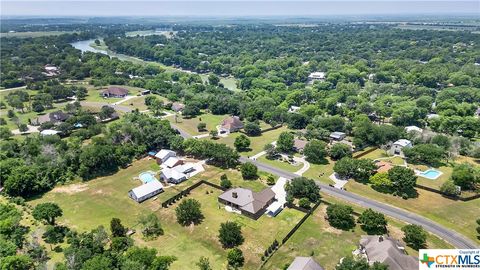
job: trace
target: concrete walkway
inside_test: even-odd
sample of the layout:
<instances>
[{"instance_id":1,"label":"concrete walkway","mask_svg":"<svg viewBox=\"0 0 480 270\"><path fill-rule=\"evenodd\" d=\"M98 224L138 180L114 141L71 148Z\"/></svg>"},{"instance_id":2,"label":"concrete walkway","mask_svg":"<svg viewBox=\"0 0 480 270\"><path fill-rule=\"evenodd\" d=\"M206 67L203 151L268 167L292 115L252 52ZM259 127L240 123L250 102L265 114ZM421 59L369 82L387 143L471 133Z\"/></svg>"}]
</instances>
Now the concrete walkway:
<instances>
[{"instance_id":1,"label":"concrete walkway","mask_svg":"<svg viewBox=\"0 0 480 270\"><path fill-rule=\"evenodd\" d=\"M137 96L133 96L129 95L125 97L121 100L112 104L113 105L118 105L127 101L134 98L139 97Z\"/></svg>"},{"instance_id":2,"label":"concrete walkway","mask_svg":"<svg viewBox=\"0 0 480 270\"><path fill-rule=\"evenodd\" d=\"M306 161L304 157L293 157L294 161L303 163L303 167L299 170L294 173L295 174L301 176L310 168L310 163L307 161Z\"/></svg>"},{"instance_id":3,"label":"concrete walkway","mask_svg":"<svg viewBox=\"0 0 480 270\"><path fill-rule=\"evenodd\" d=\"M275 195L276 200L283 205L286 203L286 195L285 186L288 180L287 178L282 177L281 176L271 188Z\"/></svg>"},{"instance_id":4,"label":"concrete walkway","mask_svg":"<svg viewBox=\"0 0 480 270\"><path fill-rule=\"evenodd\" d=\"M347 182L348 184L348 178L347 180L341 179L337 173L334 173L328 177L335 182L334 187L339 189L343 189L343 188Z\"/></svg>"}]
</instances>

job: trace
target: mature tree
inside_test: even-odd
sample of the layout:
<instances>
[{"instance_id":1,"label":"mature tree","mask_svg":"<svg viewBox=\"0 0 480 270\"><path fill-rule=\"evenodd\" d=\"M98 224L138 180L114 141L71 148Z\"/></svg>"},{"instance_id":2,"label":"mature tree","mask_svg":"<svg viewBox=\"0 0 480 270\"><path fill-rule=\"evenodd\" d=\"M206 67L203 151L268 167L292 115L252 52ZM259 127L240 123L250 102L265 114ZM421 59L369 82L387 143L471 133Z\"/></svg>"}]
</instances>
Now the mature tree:
<instances>
[{"instance_id":1,"label":"mature tree","mask_svg":"<svg viewBox=\"0 0 480 270\"><path fill-rule=\"evenodd\" d=\"M249 122L245 124L244 129L245 133L249 136L260 136L261 134L261 129L259 125L253 122Z\"/></svg>"},{"instance_id":2,"label":"mature tree","mask_svg":"<svg viewBox=\"0 0 480 270\"><path fill-rule=\"evenodd\" d=\"M307 161L312 162L310 163L318 164L324 162L327 154L326 147L326 143L322 141L317 140L313 140L309 142L308 142L303 151L303 152L306 157Z\"/></svg>"},{"instance_id":3,"label":"mature tree","mask_svg":"<svg viewBox=\"0 0 480 270\"><path fill-rule=\"evenodd\" d=\"M17 246L13 242L6 239L3 238L5 237L0 237L0 258L11 256L15 255L17 250Z\"/></svg>"},{"instance_id":4,"label":"mature tree","mask_svg":"<svg viewBox=\"0 0 480 270\"><path fill-rule=\"evenodd\" d=\"M151 267L148 269L155 270L168 270L171 264L177 260L177 257L173 256L157 256L153 261Z\"/></svg>"},{"instance_id":5,"label":"mature tree","mask_svg":"<svg viewBox=\"0 0 480 270\"><path fill-rule=\"evenodd\" d=\"M228 189L232 187L232 183L228 178L226 174L223 174L220 179L220 184L223 188Z\"/></svg>"},{"instance_id":6,"label":"mature tree","mask_svg":"<svg viewBox=\"0 0 480 270\"><path fill-rule=\"evenodd\" d=\"M197 129L199 132L200 132L205 130L206 128L206 123L200 122L199 124L198 122Z\"/></svg>"},{"instance_id":7,"label":"mature tree","mask_svg":"<svg viewBox=\"0 0 480 270\"><path fill-rule=\"evenodd\" d=\"M216 139L218 135L218 131L216 130L210 130L209 135L210 135L212 139Z\"/></svg>"},{"instance_id":8,"label":"mature tree","mask_svg":"<svg viewBox=\"0 0 480 270\"><path fill-rule=\"evenodd\" d=\"M345 230L349 230L355 227L355 220L353 216L353 209L351 206L340 204L332 204L327 207L327 215L329 224L334 227L340 229Z\"/></svg>"},{"instance_id":9,"label":"mature tree","mask_svg":"<svg viewBox=\"0 0 480 270\"><path fill-rule=\"evenodd\" d=\"M110 223L110 227L111 231L113 237L122 237L126 235L127 229L121 224L121 220L118 218L112 218Z\"/></svg>"},{"instance_id":10,"label":"mature tree","mask_svg":"<svg viewBox=\"0 0 480 270\"><path fill-rule=\"evenodd\" d=\"M245 162L247 163L242 164L240 168L240 169L242 176L243 179L256 179L258 176L258 169L256 165L250 162Z\"/></svg>"},{"instance_id":11,"label":"mature tree","mask_svg":"<svg viewBox=\"0 0 480 270\"><path fill-rule=\"evenodd\" d=\"M355 159L348 157L344 157L335 163L334 167L334 171L342 178L347 179L352 178L358 181L362 181L363 182L368 180L370 176L374 173L377 168L375 164L372 160L368 159Z\"/></svg>"},{"instance_id":12,"label":"mature tree","mask_svg":"<svg viewBox=\"0 0 480 270\"><path fill-rule=\"evenodd\" d=\"M467 163L463 163L463 164L456 165L453 169L452 173L451 178L455 184L459 186L463 189L475 189L477 185L480 181L480 175L477 173L472 165Z\"/></svg>"},{"instance_id":13,"label":"mature tree","mask_svg":"<svg viewBox=\"0 0 480 270\"><path fill-rule=\"evenodd\" d=\"M112 260L108 257L104 255L95 255L95 256L85 262L82 267L81 270L92 270L107 269L111 269L112 267Z\"/></svg>"},{"instance_id":14,"label":"mature tree","mask_svg":"<svg viewBox=\"0 0 480 270\"><path fill-rule=\"evenodd\" d=\"M241 227L240 225L235 222L232 222L228 221L224 223L223 222L220 226L219 233L219 240L223 247L226 248L230 248L241 245L244 241L244 237L242 236Z\"/></svg>"},{"instance_id":15,"label":"mature tree","mask_svg":"<svg viewBox=\"0 0 480 270\"><path fill-rule=\"evenodd\" d=\"M441 134L437 134L431 139L431 143L439 146L446 150L447 150L451 147L451 143L450 138L446 136Z\"/></svg>"},{"instance_id":16,"label":"mature tree","mask_svg":"<svg viewBox=\"0 0 480 270\"><path fill-rule=\"evenodd\" d=\"M352 156L352 152L350 146L346 144L342 143L336 143L331 147L329 151L329 155L332 159L337 160L339 160L343 158L344 157L350 157Z\"/></svg>"},{"instance_id":17,"label":"mature tree","mask_svg":"<svg viewBox=\"0 0 480 270\"><path fill-rule=\"evenodd\" d=\"M37 205L32 212L33 217L37 220L43 220L49 224L51 225L55 225L55 218L60 217L64 214L62 210L57 204L48 202L46 203L42 203Z\"/></svg>"},{"instance_id":18,"label":"mature tree","mask_svg":"<svg viewBox=\"0 0 480 270\"><path fill-rule=\"evenodd\" d=\"M9 256L1 258L0 259L0 269L4 270L15 270L19 269L24 270L31 270L35 269L35 266L31 258L26 255L11 255L13 256Z\"/></svg>"},{"instance_id":19,"label":"mature tree","mask_svg":"<svg viewBox=\"0 0 480 270\"><path fill-rule=\"evenodd\" d=\"M264 146L264 150L266 153L266 158L269 159L274 159L278 156L278 152L275 146L274 145L269 143Z\"/></svg>"},{"instance_id":20,"label":"mature tree","mask_svg":"<svg viewBox=\"0 0 480 270\"><path fill-rule=\"evenodd\" d=\"M134 246L130 248L125 252L125 259L132 261L139 262L143 269L150 269L153 263L156 258L157 250L152 248L142 247L138 247Z\"/></svg>"},{"instance_id":21,"label":"mature tree","mask_svg":"<svg viewBox=\"0 0 480 270\"><path fill-rule=\"evenodd\" d=\"M415 163L425 163L429 165L436 166L440 164L442 160L446 157L445 149L434 144L419 144L421 145L416 145L410 148L404 148L403 151L406 157L410 162Z\"/></svg>"},{"instance_id":22,"label":"mature tree","mask_svg":"<svg viewBox=\"0 0 480 270\"><path fill-rule=\"evenodd\" d=\"M141 225L141 231L144 237L148 239L154 239L160 235L163 235L164 232L162 227L158 218L155 214L151 213L146 215L141 216L139 220L139 224Z\"/></svg>"},{"instance_id":23,"label":"mature tree","mask_svg":"<svg viewBox=\"0 0 480 270\"><path fill-rule=\"evenodd\" d=\"M243 252L238 248L234 248L230 250L229 250L227 254L227 257L228 265L233 268L236 269L243 266L244 264L245 258L244 260Z\"/></svg>"},{"instance_id":24,"label":"mature tree","mask_svg":"<svg viewBox=\"0 0 480 270\"><path fill-rule=\"evenodd\" d=\"M377 173L369 178L369 182L371 183L373 188L382 191L391 191L391 189L393 185L392 181L390 180L387 172L383 172L381 173Z\"/></svg>"},{"instance_id":25,"label":"mature tree","mask_svg":"<svg viewBox=\"0 0 480 270\"><path fill-rule=\"evenodd\" d=\"M4 126L0 126L0 139L6 140L13 136L13 135L9 128Z\"/></svg>"},{"instance_id":26,"label":"mature tree","mask_svg":"<svg viewBox=\"0 0 480 270\"><path fill-rule=\"evenodd\" d=\"M282 132L279 137L277 141L277 149L281 152L289 153L290 152L293 150L294 142L294 136L292 133L288 132Z\"/></svg>"},{"instance_id":27,"label":"mature tree","mask_svg":"<svg viewBox=\"0 0 480 270\"><path fill-rule=\"evenodd\" d=\"M369 209L365 210L360 216L357 221L361 226L362 229L369 234L383 234L387 232L386 225L387 227L387 221L385 217L382 213L376 212L369 208Z\"/></svg>"},{"instance_id":28,"label":"mature tree","mask_svg":"<svg viewBox=\"0 0 480 270\"><path fill-rule=\"evenodd\" d=\"M204 217L201 211L201 203L194 199L184 199L175 210L176 212L177 222L180 224L184 226L188 226L192 224L198 225L197 224L201 223L204 218Z\"/></svg>"},{"instance_id":29,"label":"mature tree","mask_svg":"<svg viewBox=\"0 0 480 270\"><path fill-rule=\"evenodd\" d=\"M298 203L300 207L307 209L310 209L311 203L309 199L307 198L302 198L298 201L300 202Z\"/></svg>"},{"instance_id":30,"label":"mature tree","mask_svg":"<svg viewBox=\"0 0 480 270\"><path fill-rule=\"evenodd\" d=\"M208 80L209 84L216 86L219 84L220 80L221 79L217 76L213 74L211 74L208 76Z\"/></svg>"},{"instance_id":31,"label":"mature tree","mask_svg":"<svg viewBox=\"0 0 480 270\"><path fill-rule=\"evenodd\" d=\"M114 113L115 113L115 109L113 107L105 105L106 106L102 106L101 111L100 110L99 115L100 119L106 119L111 118Z\"/></svg>"},{"instance_id":32,"label":"mature tree","mask_svg":"<svg viewBox=\"0 0 480 270\"><path fill-rule=\"evenodd\" d=\"M303 177L297 177L288 182L285 188L287 192L287 194L294 198L298 198L299 199L304 198L308 198L312 203L316 203L321 198L320 193L320 189L314 180Z\"/></svg>"},{"instance_id":33,"label":"mature tree","mask_svg":"<svg viewBox=\"0 0 480 270\"><path fill-rule=\"evenodd\" d=\"M46 225L46 229L42 236L43 240L47 243L51 245L53 245L64 242L63 241L66 233L66 227L64 227L48 225L47 227Z\"/></svg>"},{"instance_id":34,"label":"mature tree","mask_svg":"<svg viewBox=\"0 0 480 270\"><path fill-rule=\"evenodd\" d=\"M411 197L416 194L415 188L417 177L414 172L414 171L408 168L399 166L396 166L388 171L388 177L392 182L392 187L394 191L394 194L401 196L405 198Z\"/></svg>"},{"instance_id":35,"label":"mature tree","mask_svg":"<svg viewBox=\"0 0 480 270\"><path fill-rule=\"evenodd\" d=\"M196 264L199 270L212 270L212 267L210 266L210 262L208 258L202 256Z\"/></svg>"},{"instance_id":36,"label":"mature tree","mask_svg":"<svg viewBox=\"0 0 480 270\"><path fill-rule=\"evenodd\" d=\"M241 135L235 138L234 145L237 151L239 151L239 152L248 150L249 147L251 142L250 143L250 139L246 136L242 134Z\"/></svg>"},{"instance_id":37,"label":"mature tree","mask_svg":"<svg viewBox=\"0 0 480 270\"><path fill-rule=\"evenodd\" d=\"M113 237L111 240L110 246L111 250L120 253L122 253L132 246L133 246L133 239L132 239L129 237Z\"/></svg>"},{"instance_id":38,"label":"mature tree","mask_svg":"<svg viewBox=\"0 0 480 270\"><path fill-rule=\"evenodd\" d=\"M350 255L344 258L343 258L342 262L336 265L335 270L388 270L388 265L383 264L376 262L372 265L369 264L366 259L362 258L354 258L354 257Z\"/></svg>"},{"instance_id":39,"label":"mature tree","mask_svg":"<svg viewBox=\"0 0 480 270\"><path fill-rule=\"evenodd\" d=\"M411 247L416 250L427 247L426 246L426 244L427 234L424 229L420 226L412 224L410 224L403 227L402 228L403 233L404 231L404 235L403 239L407 245Z\"/></svg>"}]
</instances>

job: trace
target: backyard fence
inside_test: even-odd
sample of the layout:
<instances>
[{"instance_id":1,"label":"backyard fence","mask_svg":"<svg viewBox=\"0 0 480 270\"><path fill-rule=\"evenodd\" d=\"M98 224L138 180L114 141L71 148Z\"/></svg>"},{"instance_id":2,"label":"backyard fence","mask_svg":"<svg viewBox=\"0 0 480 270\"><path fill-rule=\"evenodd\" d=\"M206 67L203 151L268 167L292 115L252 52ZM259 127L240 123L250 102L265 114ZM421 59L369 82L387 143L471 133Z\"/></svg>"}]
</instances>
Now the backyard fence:
<instances>
[{"instance_id":1,"label":"backyard fence","mask_svg":"<svg viewBox=\"0 0 480 270\"><path fill-rule=\"evenodd\" d=\"M459 200L465 202L480 198L480 193L478 194L467 197L455 196L453 196L449 194L447 194L437 189L417 184L416 183L416 187L421 189L436 193L441 195L446 198L454 200Z\"/></svg>"},{"instance_id":2,"label":"backyard fence","mask_svg":"<svg viewBox=\"0 0 480 270\"><path fill-rule=\"evenodd\" d=\"M188 196L192 190L198 187L203 184L207 185L220 190L225 191L226 189L216 184L209 182L205 180L200 180L200 181L190 186L176 194L171 197L163 202L161 203L162 207L167 208L182 198Z\"/></svg>"}]
</instances>

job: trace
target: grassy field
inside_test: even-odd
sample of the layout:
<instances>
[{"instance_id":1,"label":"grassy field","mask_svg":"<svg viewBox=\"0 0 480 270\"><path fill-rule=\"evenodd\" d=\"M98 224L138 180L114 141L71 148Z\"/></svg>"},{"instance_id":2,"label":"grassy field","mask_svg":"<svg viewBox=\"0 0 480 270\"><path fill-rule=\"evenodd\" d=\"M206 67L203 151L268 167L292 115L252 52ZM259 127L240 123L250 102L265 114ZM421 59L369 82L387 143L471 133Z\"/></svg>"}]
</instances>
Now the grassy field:
<instances>
[{"instance_id":1,"label":"grassy field","mask_svg":"<svg viewBox=\"0 0 480 270\"><path fill-rule=\"evenodd\" d=\"M356 226L352 231L343 231L331 227L325 219L326 211L326 205L322 204L305 222L299 229L270 259L262 269L281 269L286 265L290 264L296 256L313 256L317 262L326 269L333 269L342 257L349 255L355 250L362 235L367 234L361 230L360 226ZM396 220L388 219L388 226L389 234L396 239L401 239L403 236L401 229L405 224ZM451 246L434 235L428 235L427 242L429 248L451 248ZM412 249L407 247L406 250L410 256L418 256L418 253ZM324 196L324 199L332 203L340 202L332 197ZM354 205L354 209L358 212L365 210Z\"/></svg>"},{"instance_id":2,"label":"grassy field","mask_svg":"<svg viewBox=\"0 0 480 270\"><path fill-rule=\"evenodd\" d=\"M310 164L310 168L302 175L308 178L316 180L326 184L334 184L333 179L332 181L329 177L333 172L334 161L333 161L329 158L327 158L328 162L327 164Z\"/></svg>"},{"instance_id":3,"label":"grassy field","mask_svg":"<svg viewBox=\"0 0 480 270\"><path fill-rule=\"evenodd\" d=\"M216 130L216 126L221 124L222 120L228 116L226 115L215 115L208 113L204 113L194 118L184 118L180 116L177 118L177 122L175 122L175 117L168 117L167 119L172 123L177 126L181 129L192 135L207 134L211 130ZM198 132L197 125L201 122L206 123L206 131Z\"/></svg>"},{"instance_id":4,"label":"grassy field","mask_svg":"<svg viewBox=\"0 0 480 270\"><path fill-rule=\"evenodd\" d=\"M258 158L257 161L285 170L291 172L295 172L302 168L303 167L303 163L298 163L300 164L293 165L280 159L270 160L265 157L265 155Z\"/></svg>"},{"instance_id":5,"label":"grassy field","mask_svg":"<svg viewBox=\"0 0 480 270\"><path fill-rule=\"evenodd\" d=\"M416 213L454 230L480 243L476 236L476 226L475 219L478 218L478 209L480 209L480 199L467 202L455 201L444 197L438 194L418 189L418 197L406 200L391 195L378 192L374 190L368 185L363 184L353 181L349 181L345 187L348 190L357 194Z\"/></svg>"},{"instance_id":6,"label":"grassy field","mask_svg":"<svg viewBox=\"0 0 480 270\"><path fill-rule=\"evenodd\" d=\"M85 183L78 183L58 187L41 197L29 202L32 206L44 202L56 202L63 210L64 216L58 221L80 231L89 230L103 224L108 229L110 218L119 217L128 228L137 228L137 221L139 216L149 213L154 213L158 215L166 234L153 241L146 242L136 233L133 237L137 245L157 248L162 255L177 255L180 260L174 263L171 269L193 269L197 260L201 256L209 257L214 269L226 268L226 251L222 249L217 239L218 230L220 223L230 220L236 221L241 224L245 242L241 247L246 257L246 269L252 269L258 267L260 263L260 258L265 248L275 239L281 239L301 218L304 214L296 210L286 209L274 218L263 216L256 221L240 215L227 212L217 203L217 198L221 191L204 185L192 191L189 197L197 199L201 202L205 220L200 225L193 227L183 227L177 224L174 210L176 206L165 209L160 206L161 202L184 188L201 179L205 179L219 184L221 175L225 173L235 186L249 187L258 191L266 187L261 181L242 181L239 171L233 170L223 171L217 168L208 166L206 171L173 188L168 186L164 192L158 195L158 200L151 199L139 204L128 198L127 193L131 188L140 185L140 181L134 179L139 173L149 170L157 171L160 167L152 160L144 159L133 163L129 168L124 169L113 175L99 178Z\"/></svg>"},{"instance_id":7,"label":"grassy field","mask_svg":"<svg viewBox=\"0 0 480 270\"><path fill-rule=\"evenodd\" d=\"M272 142L276 141L281 133L288 130L288 128L284 126L274 130L268 131L264 133L260 136L254 137L249 137L251 143L250 147L250 151L243 152L239 153L243 156L252 156L262 151L265 145ZM215 142L226 144L231 147L234 147L234 142L236 137L237 137L242 133L233 133L228 136L224 138L222 137Z\"/></svg>"},{"instance_id":8,"label":"grassy field","mask_svg":"<svg viewBox=\"0 0 480 270\"><path fill-rule=\"evenodd\" d=\"M14 37L19 38L31 38L47 36L55 36L65 34L69 34L77 32L75 31L39 31L37 32L24 32L4 33L0 33L0 38L5 38L3 37L10 38Z\"/></svg>"}]
</instances>

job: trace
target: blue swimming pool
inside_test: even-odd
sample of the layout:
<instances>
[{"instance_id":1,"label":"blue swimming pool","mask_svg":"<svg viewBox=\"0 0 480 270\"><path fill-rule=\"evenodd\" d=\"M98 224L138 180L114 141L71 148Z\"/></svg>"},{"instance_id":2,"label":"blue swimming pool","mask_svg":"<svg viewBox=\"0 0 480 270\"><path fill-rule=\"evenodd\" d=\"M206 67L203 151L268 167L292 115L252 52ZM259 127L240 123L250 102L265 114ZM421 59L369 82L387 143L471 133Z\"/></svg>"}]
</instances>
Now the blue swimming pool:
<instances>
[{"instance_id":1,"label":"blue swimming pool","mask_svg":"<svg viewBox=\"0 0 480 270\"><path fill-rule=\"evenodd\" d=\"M144 172L139 175L140 180L144 183L148 183L154 180L158 180L155 178L155 174L152 172Z\"/></svg>"},{"instance_id":2,"label":"blue swimming pool","mask_svg":"<svg viewBox=\"0 0 480 270\"><path fill-rule=\"evenodd\" d=\"M438 178L438 177L443 173L439 171L434 169L429 169L425 171L420 173L419 175L425 178L434 180Z\"/></svg>"}]
</instances>

